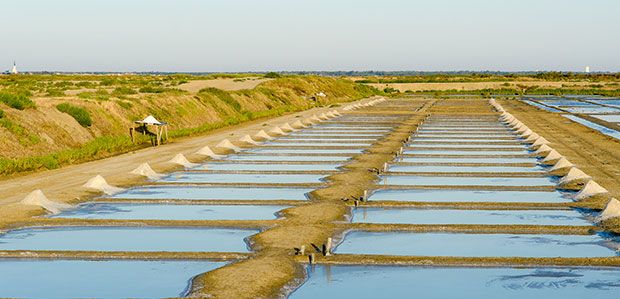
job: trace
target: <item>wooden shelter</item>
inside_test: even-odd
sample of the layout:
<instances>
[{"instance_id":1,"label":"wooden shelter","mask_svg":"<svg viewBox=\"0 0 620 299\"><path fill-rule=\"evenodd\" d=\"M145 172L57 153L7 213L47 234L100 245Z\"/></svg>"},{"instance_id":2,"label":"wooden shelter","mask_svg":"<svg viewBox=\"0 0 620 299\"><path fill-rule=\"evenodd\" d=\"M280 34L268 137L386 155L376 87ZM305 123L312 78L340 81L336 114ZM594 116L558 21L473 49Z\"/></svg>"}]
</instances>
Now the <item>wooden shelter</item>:
<instances>
[{"instance_id":1,"label":"wooden shelter","mask_svg":"<svg viewBox=\"0 0 620 299\"><path fill-rule=\"evenodd\" d=\"M130 135L134 144L135 142L135 134L140 133L143 135L147 135L151 137L151 143L155 146L160 145L164 140L168 140L168 123L159 121L151 115L149 115L142 120L134 121L138 126L130 129ZM149 126L151 126L154 128L155 134L149 130Z\"/></svg>"}]
</instances>

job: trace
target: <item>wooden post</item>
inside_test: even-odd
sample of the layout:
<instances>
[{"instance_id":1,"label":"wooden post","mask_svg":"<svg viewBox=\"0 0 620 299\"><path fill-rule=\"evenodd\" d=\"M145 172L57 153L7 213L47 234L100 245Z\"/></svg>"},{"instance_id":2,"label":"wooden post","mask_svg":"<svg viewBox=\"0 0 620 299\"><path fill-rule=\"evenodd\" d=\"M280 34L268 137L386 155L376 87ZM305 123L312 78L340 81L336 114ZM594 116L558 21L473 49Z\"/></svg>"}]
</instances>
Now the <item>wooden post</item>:
<instances>
[{"instance_id":1,"label":"wooden post","mask_svg":"<svg viewBox=\"0 0 620 299\"><path fill-rule=\"evenodd\" d=\"M132 126L129 130L130 136L133 144L135 144L135 138L134 129Z\"/></svg>"},{"instance_id":2,"label":"wooden post","mask_svg":"<svg viewBox=\"0 0 620 299\"><path fill-rule=\"evenodd\" d=\"M384 163L383 172L387 172L389 168L388 163L386 162Z\"/></svg>"},{"instance_id":3,"label":"wooden post","mask_svg":"<svg viewBox=\"0 0 620 299\"><path fill-rule=\"evenodd\" d=\"M312 253L308 255L309 260L309 264L312 265L315 263L315 257L314 253Z\"/></svg>"},{"instance_id":4,"label":"wooden post","mask_svg":"<svg viewBox=\"0 0 620 299\"><path fill-rule=\"evenodd\" d=\"M305 253L305 245L301 245L299 252L300 255L304 255Z\"/></svg>"},{"instance_id":5,"label":"wooden post","mask_svg":"<svg viewBox=\"0 0 620 299\"><path fill-rule=\"evenodd\" d=\"M326 245L325 256L330 256L331 254L332 243L332 239L331 237L327 239Z\"/></svg>"},{"instance_id":6,"label":"wooden post","mask_svg":"<svg viewBox=\"0 0 620 299\"><path fill-rule=\"evenodd\" d=\"M367 189L366 191L365 189L362 197L362 199L363 201L367 201L368 193Z\"/></svg>"}]
</instances>

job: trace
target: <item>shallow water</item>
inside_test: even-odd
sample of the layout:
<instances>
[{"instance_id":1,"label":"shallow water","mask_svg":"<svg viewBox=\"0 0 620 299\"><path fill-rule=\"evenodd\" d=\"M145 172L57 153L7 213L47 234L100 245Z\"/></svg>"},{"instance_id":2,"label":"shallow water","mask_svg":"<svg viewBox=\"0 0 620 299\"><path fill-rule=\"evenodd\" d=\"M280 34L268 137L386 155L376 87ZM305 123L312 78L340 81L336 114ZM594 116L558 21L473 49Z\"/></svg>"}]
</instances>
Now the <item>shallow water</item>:
<instances>
[{"instance_id":1,"label":"shallow water","mask_svg":"<svg viewBox=\"0 0 620 299\"><path fill-rule=\"evenodd\" d=\"M476 166L478 167L470 166L419 166L397 165L393 165L389 167L389 171L398 172L467 172L539 172L543 171L543 167L521 167L499 166Z\"/></svg>"},{"instance_id":2,"label":"shallow water","mask_svg":"<svg viewBox=\"0 0 620 299\"><path fill-rule=\"evenodd\" d=\"M184 295L188 289L191 278L197 275L220 267L227 264L223 262L201 261L140 261L118 260L87 261L83 260L39 260L5 259L0 261L0 297L31 298L151 298L176 297Z\"/></svg>"},{"instance_id":3,"label":"shallow water","mask_svg":"<svg viewBox=\"0 0 620 299\"><path fill-rule=\"evenodd\" d=\"M182 172L180 173L174 173L161 179L160 181L167 182L180 182L203 183L314 183L321 182L321 179L327 175L315 174L249 174L227 173L214 173Z\"/></svg>"},{"instance_id":4,"label":"shallow water","mask_svg":"<svg viewBox=\"0 0 620 299\"><path fill-rule=\"evenodd\" d=\"M226 158L227 160L238 161L280 161L278 162L287 161L327 161L325 162L334 161L345 161L350 159L350 156L335 156L319 155L315 156L299 155L279 155L275 156L265 155L231 155Z\"/></svg>"},{"instance_id":5,"label":"shallow water","mask_svg":"<svg viewBox=\"0 0 620 299\"><path fill-rule=\"evenodd\" d=\"M248 170L265 171L332 171L336 169L343 164L309 164L264 164L242 163L206 163L201 166L202 169L215 170L242 171Z\"/></svg>"},{"instance_id":6,"label":"shallow water","mask_svg":"<svg viewBox=\"0 0 620 299\"><path fill-rule=\"evenodd\" d=\"M571 299L596 298L601 299L616 298L620 289L620 271L616 269L600 269L538 268L534 269L524 268L433 268L397 266L318 266L308 267L309 279L288 298L295 299L342 298L370 299L385 298L415 298L492 299L556 298Z\"/></svg>"},{"instance_id":7,"label":"shallow water","mask_svg":"<svg viewBox=\"0 0 620 299\"><path fill-rule=\"evenodd\" d=\"M392 223L415 224L500 224L523 225L566 225L570 226L581 225L592 225L592 223L585 218L584 214L574 210L461 210L439 209L387 208L367 208L359 207L354 210L352 222L360 223Z\"/></svg>"},{"instance_id":8,"label":"shallow water","mask_svg":"<svg viewBox=\"0 0 620 299\"><path fill-rule=\"evenodd\" d=\"M460 155L464 156L479 155L488 155L492 156L503 155L527 155L531 153L529 151L523 150L510 151L504 150L499 151L497 150L479 150L475 151L463 150L437 150L433 149L427 150L421 150L406 150L402 153L408 154L417 155L423 154L436 155Z\"/></svg>"},{"instance_id":9,"label":"shallow water","mask_svg":"<svg viewBox=\"0 0 620 299\"><path fill-rule=\"evenodd\" d=\"M86 203L78 206L74 209L57 214L49 217L56 218L102 219L144 219L167 220L270 220L276 218L275 213L288 207L284 206L274 206L260 205L256 206L246 205L186 205L164 204L143 204L121 203Z\"/></svg>"},{"instance_id":10,"label":"shallow water","mask_svg":"<svg viewBox=\"0 0 620 299\"><path fill-rule=\"evenodd\" d=\"M464 137L471 138L516 138L516 136L508 133L504 134L473 134L475 133L469 134L457 134L447 133L443 134L435 133L422 133L414 135L414 139L418 137L423 137L421 138L428 137L453 138L457 139L460 138Z\"/></svg>"},{"instance_id":11,"label":"shallow water","mask_svg":"<svg viewBox=\"0 0 620 299\"><path fill-rule=\"evenodd\" d=\"M336 137L324 138L292 137L282 137L277 140L291 143L295 143L298 141L302 141L308 143L313 143L322 144L326 142L331 142L335 143L340 142L344 143L357 142L372 143L377 141L377 138L346 138L344 137L340 138Z\"/></svg>"},{"instance_id":12,"label":"shallow water","mask_svg":"<svg viewBox=\"0 0 620 299\"><path fill-rule=\"evenodd\" d=\"M124 192L112 196L112 198L145 199L175 199L198 200L305 200L307 199L305 194L314 190L310 188L279 188L269 187L265 188L261 187L206 187L186 186L182 187L162 186L149 186L145 187L140 187L129 189Z\"/></svg>"},{"instance_id":13,"label":"shallow water","mask_svg":"<svg viewBox=\"0 0 620 299\"><path fill-rule=\"evenodd\" d=\"M333 131L329 130L325 131L317 130L307 131L303 131L293 132L288 135L291 136L303 136L312 135L323 136L338 137L342 136L346 137L351 136L361 136L369 138L374 137L380 137L386 134L382 132L370 131Z\"/></svg>"},{"instance_id":14,"label":"shallow water","mask_svg":"<svg viewBox=\"0 0 620 299\"><path fill-rule=\"evenodd\" d=\"M532 157L522 158L510 158L488 157L477 158L469 157L460 157L456 158L452 157L403 157L401 162L407 162L430 163L498 163L503 164L526 163L537 163L537 159Z\"/></svg>"},{"instance_id":15,"label":"shallow water","mask_svg":"<svg viewBox=\"0 0 620 299\"><path fill-rule=\"evenodd\" d=\"M445 185L454 186L536 186L555 186L556 184L551 178L547 177L452 177L430 176L395 175L391 176L387 176L383 175L381 178L381 184L398 185L410 185L414 186L418 185L435 186Z\"/></svg>"},{"instance_id":16,"label":"shallow water","mask_svg":"<svg viewBox=\"0 0 620 299\"><path fill-rule=\"evenodd\" d=\"M489 149L513 149L517 150L517 149L521 150L527 148L526 146L518 144L474 144L476 145L468 144L441 143L440 142L428 143L420 143L414 142L408 145L414 148L420 147L431 148L466 148Z\"/></svg>"},{"instance_id":17,"label":"shallow water","mask_svg":"<svg viewBox=\"0 0 620 299\"><path fill-rule=\"evenodd\" d=\"M573 115L569 115L563 114L562 116L595 130L601 132L601 133L612 137L618 139L620 139L620 132L606 127L589 121Z\"/></svg>"},{"instance_id":18,"label":"shallow water","mask_svg":"<svg viewBox=\"0 0 620 299\"><path fill-rule=\"evenodd\" d=\"M597 113L605 114L608 113L612 114L616 113L620 113L620 109L616 108L600 106L595 106L591 107L561 107L565 110L572 113L590 114Z\"/></svg>"},{"instance_id":19,"label":"shallow water","mask_svg":"<svg viewBox=\"0 0 620 299\"><path fill-rule=\"evenodd\" d=\"M367 142L330 142L332 141L326 142L276 142L268 142L263 145L282 147L301 146L337 146L358 147L366 147L371 145L373 143Z\"/></svg>"},{"instance_id":20,"label":"shallow water","mask_svg":"<svg viewBox=\"0 0 620 299\"><path fill-rule=\"evenodd\" d=\"M590 115L590 116L609 122L620 122L620 115Z\"/></svg>"},{"instance_id":21,"label":"shallow water","mask_svg":"<svg viewBox=\"0 0 620 299\"><path fill-rule=\"evenodd\" d=\"M515 138L511 140L503 139L458 139L451 138L453 139L435 138L423 138L417 137L416 136L415 141L434 142L451 142L474 143L497 143L514 142L514 144L517 144L517 139ZM472 145L472 147L478 146L476 145Z\"/></svg>"},{"instance_id":22,"label":"shallow water","mask_svg":"<svg viewBox=\"0 0 620 299\"><path fill-rule=\"evenodd\" d=\"M402 201L423 202L536 202L549 203L568 202L572 201L570 193L563 193L555 191L487 191L465 190L458 190L427 189L423 190L378 190L372 193L370 200Z\"/></svg>"},{"instance_id":23,"label":"shallow water","mask_svg":"<svg viewBox=\"0 0 620 299\"><path fill-rule=\"evenodd\" d=\"M595 235L585 235L509 234L481 234L449 233L369 232L354 231L347 234L343 242L336 247L335 252L343 254L371 254L394 255L445 256L457 256L478 257L485 256L508 257L609 257L617 255L615 251L605 246L617 246L618 242Z\"/></svg>"},{"instance_id":24,"label":"shallow water","mask_svg":"<svg viewBox=\"0 0 620 299\"><path fill-rule=\"evenodd\" d=\"M550 107L548 107L537 102L536 102L529 100L524 100L524 102L535 107L545 110L545 111L557 113L561 113L563 111Z\"/></svg>"},{"instance_id":25,"label":"shallow water","mask_svg":"<svg viewBox=\"0 0 620 299\"><path fill-rule=\"evenodd\" d=\"M302 148L253 148L246 151L249 153L274 154L358 154L364 151L364 148L355 149L321 148L314 149Z\"/></svg>"},{"instance_id":26,"label":"shallow water","mask_svg":"<svg viewBox=\"0 0 620 299\"><path fill-rule=\"evenodd\" d=\"M0 235L0 250L70 250L103 251L137 251L194 252L206 251L233 252L248 252L247 246L243 239L259 232L258 230L199 228L130 227L52 227L48 228L33 228L13 230Z\"/></svg>"}]
</instances>

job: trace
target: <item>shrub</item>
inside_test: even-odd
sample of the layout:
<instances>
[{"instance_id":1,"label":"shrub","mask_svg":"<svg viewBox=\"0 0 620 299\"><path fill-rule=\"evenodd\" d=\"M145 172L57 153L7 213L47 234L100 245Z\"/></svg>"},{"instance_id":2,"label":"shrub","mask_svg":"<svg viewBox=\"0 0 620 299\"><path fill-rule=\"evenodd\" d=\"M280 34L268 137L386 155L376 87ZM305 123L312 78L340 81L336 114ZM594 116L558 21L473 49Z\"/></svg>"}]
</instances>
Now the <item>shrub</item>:
<instances>
[{"instance_id":1,"label":"shrub","mask_svg":"<svg viewBox=\"0 0 620 299\"><path fill-rule=\"evenodd\" d=\"M33 108L35 107L35 103L25 95L0 92L0 102L4 103L8 106L19 110L23 110L27 108Z\"/></svg>"},{"instance_id":2,"label":"shrub","mask_svg":"<svg viewBox=\"0 0 620 299\"><path fill-rule=\"evenodd\" d=\"M5 114L3 110L0 109L0 119L2 119L3 118Z\"/></svg>"},{"instance_id":3,"label":"shrub","mask_svg":"<svg viewBox=\"0 0 620 299\"><path fill-rule=\"evenodd\" d=\"M140 94L141 93L163 93L165 90L165 88L160 87L146 86L139 89Z\"/></svg>"},{"instance_id":4,"label":"shrub","mask_svg":"<svg viewBox=\"0 0 620 299\"><path fill-rule=\"evenodd\" d=\"M264 75L265 78L279 78L282 76L278 73L274 72L269 72Z\"/></svg>"},{"instance_id":5,"label":"shrub","mask_svg":"<svg viewBox=\"0 0 620 299\"><path fill-rule=\"evenodd\" d=\"M92 125L92 120L89 113L86 109L67 103L63 103L56 106L59 111L66 113L73 117L82 127L87 127Z\"/></svg>"},{"instance_id":6,"label":"shrub","mask_svg":"<svg viewBox=\"0 0 620 299\"><path fill-rule=\"evenodd\" d=\"M115 89L114 89L112 93L114 95L128 95L137 94L137 93L134 89L127 87L119 87Z\"/></svg>"}]
</instances>

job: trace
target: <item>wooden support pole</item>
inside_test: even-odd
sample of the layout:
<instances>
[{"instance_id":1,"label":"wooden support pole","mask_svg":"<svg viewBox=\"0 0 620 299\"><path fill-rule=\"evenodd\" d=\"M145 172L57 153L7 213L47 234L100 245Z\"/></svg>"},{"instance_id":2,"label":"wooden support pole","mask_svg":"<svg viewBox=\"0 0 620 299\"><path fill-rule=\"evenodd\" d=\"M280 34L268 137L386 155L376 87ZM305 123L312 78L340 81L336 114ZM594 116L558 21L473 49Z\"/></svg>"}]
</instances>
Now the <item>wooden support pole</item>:
<instances>
[{"instance_id":1,"label":"wooden support pole","mask_svg":"<svg viewBox=\"0 0 620 299\"><path fill-rule=\"evenodd\" d=\"M330 238L332 237L328 238L325 246L326 247L324 256L330 256L331 254L332 242L332 238Z\"/></svg>"},{"instance_id":2,"label":"wooden support pole","mask_svg":"<svg viewBox=\"0 0 620 299\"><path fill-rule=\"evenodd\" d=\"M315 257L314 253L312 253L308 255L309 263L311 265L313 265L315 262Z\"/></svg>"}]
</instances>

